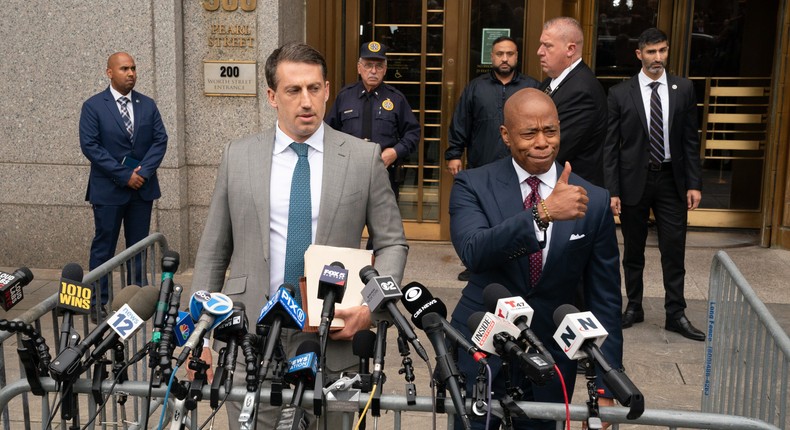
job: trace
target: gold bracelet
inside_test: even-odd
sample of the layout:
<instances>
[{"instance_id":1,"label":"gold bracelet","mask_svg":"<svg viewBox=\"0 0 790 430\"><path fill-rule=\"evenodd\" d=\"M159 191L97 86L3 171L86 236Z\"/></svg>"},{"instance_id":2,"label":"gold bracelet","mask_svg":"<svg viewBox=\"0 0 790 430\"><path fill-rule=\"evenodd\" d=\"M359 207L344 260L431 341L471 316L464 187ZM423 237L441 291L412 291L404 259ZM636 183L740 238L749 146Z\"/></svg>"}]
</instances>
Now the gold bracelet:
<instances>
[{"instance_id":1,"label":"gold bracelet","mask_svg":"<svg viewBox=\"0 0 790 430\"><path fill-rule=\"evenodd\" d=\"M540 203L542 208L546 215L549 223L553 222L553 219L550 214L545 203L545 200L541 199Z\"/></svg>"}]
</instances>

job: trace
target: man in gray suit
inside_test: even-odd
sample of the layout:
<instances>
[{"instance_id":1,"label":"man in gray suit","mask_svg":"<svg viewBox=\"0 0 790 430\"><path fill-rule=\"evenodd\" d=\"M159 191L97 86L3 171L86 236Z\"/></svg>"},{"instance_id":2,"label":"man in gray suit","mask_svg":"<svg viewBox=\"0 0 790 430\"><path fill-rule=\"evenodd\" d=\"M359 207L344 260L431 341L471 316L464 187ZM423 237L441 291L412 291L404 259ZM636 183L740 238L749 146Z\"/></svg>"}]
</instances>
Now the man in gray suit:
<instances>
[{"instance_id":1,"label":"man in gray suit","mask_svg":"<svg viewBox=\"0 0 790 430\"><path fill-rule=\"evenodd\" d=\"M245 303L251 315L257 315L256 307L265 305L268 297L285 282L292 283L285 268L291 186L298 158L295 145L306 145L309 174L312 243L342 247L359 248L363 229L367 227L375 259L375 268L382 274L391 275L398 283L402 278L408 249L399 212L381 156L380 147L332 129L323 123L329 92L326 62L319 52L305 44L289 44L276 49L267 60L265 68L268 103L277 110L277 123L275 127L230 143L224 151L208 216L197 254L192 290L221 291L235 301ZM330 334L324 368L330 377L357 365L358 359L352 354L350 341L356 332L371 327L371 316L367 306L336 309L335 317L345 320L345 328ZM287 358L293 357L299 344L305 340L318 340L317 334L285 329L281 337ZM274 428L280 410L262 402L258 407L258 428ZM238 428L239 403L228 408L230 428ZM237 372L236 386L244 380L244 372ZM329 413L330 424L340 420ZM229 267L227 283L224 277Z\"/></svg>"}]
</instances>

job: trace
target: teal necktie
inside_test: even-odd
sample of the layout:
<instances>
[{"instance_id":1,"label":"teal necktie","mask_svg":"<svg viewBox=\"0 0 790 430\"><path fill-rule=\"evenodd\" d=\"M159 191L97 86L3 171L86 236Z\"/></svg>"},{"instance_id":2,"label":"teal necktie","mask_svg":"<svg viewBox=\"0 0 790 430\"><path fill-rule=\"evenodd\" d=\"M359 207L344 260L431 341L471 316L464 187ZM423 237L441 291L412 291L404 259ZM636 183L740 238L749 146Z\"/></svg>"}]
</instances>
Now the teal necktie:
<instances>
[{"instance_id":1,"label":"teal necktie","mask_svg":"<svg viewBox=\"0 0 790 430\"><path fill-rule=\"evenodd\" d=\"M308 152L308 145L304 143L293 143L289 146L299 156L293 173L291 185L288 221L284 282L293 285L296 291L295 298L301 307L302 303L298 280L304 275L304 254L312 240L312 221L310 175L310 168L307 156Z\"/></svg>"}]
</instances>

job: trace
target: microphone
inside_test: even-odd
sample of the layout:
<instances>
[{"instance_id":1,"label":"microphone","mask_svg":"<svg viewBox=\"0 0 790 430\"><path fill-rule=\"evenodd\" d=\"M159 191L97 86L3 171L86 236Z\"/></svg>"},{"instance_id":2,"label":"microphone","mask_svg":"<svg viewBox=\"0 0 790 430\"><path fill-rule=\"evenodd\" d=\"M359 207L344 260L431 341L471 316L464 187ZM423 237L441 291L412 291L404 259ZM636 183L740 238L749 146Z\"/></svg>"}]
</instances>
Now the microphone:
<instances>
[{"instance_id":1,"label":"microphone","mask_svg":"<svg viewBox=\"0 0 790 430\"><path fill-rule=\"evenodd\" d=\"M544 356L545 360L553 366L555 362L551 354L542 342L530 328L531 321L534 311L522 297L518 296L512 296L509 290L501 284L493 283L484 288L483 295L485 309L499 317L504 319L516 325L521 331L519 337L525 340L533 347Z\"/></svg>"},{"instance_id":2,"label":"microphone","mask_svg":"<svg viewBox=\"0 0 790 430\"><path fill-rule=\"evenodd\" d=\"M321 338L325 338L330 325L334 317L335 307L335 303L341 303L345 294L348 271L341 262L333 262L332 264L324 267L319 278L318 285L318 298L324 301L321 316L321 321L318 332Z\"/></svg>"},{"instance_id":3,"label":"microphone","mask_svg":"<svg viewBox=\"0 0 790 430\"><path fill-rule=\"evenodd\" d=\"M443 321L444 319L439 314L432 312L425 315L422 322L424 326L423 329L428 336L434 348L436 355L436 370L435 375L442 379L449 392L457 414L460 416L463 424L466 429L471 429L471 423L465 409L464 402L458 381L458 371L451 356L448 353L445 342Z\"/></svg>"},{"instance_id":4,"label":"microphone","mask_svg":"<svg viewBox=\"0 0 790 430\"><path fill-rule=\"evenodd\" d=\"M260 381L264 380L273 356L275 348L280 337L281 329L288 328L302 330L305 322L305 313L293 297L294 287L289 284L283 284L261 310L257 323L258 326L270 326L263 349L263 360L258 374Z\"/></svg>"},{"instance_id":5,"label":"microphone","mask_svg":"<svg viewBox=\"0 0 790 430\"><path fill-rule=\"evenodd\" d=\"M511 355L517 358L521 369L530 380L542 386L555 375L554 365L547 362L541 354L527 353L517 341L520 331L515 325L491 313L477 312L469 317L467 324L472 333L472 341L479 347L485 351L495 353L507 361Z\"/></svg>"},{"instance_id":6,"label":"microphone","mask_svg":"<svg viewBox=\"0 0 790 430\"><path fill-rule=\"evenodd\" d=\"M199 290L192 295L189 305L191 317L196 321L195 327L184 346L176 362L176 366L181 366L186 360L193 349L201 342L206 334L230 316L233 308L233 302L227 295L220 293L210 293L204 290Z\"/></svg>"},{"instance_id":7,"label":"microphone","mask_svg":"<svg viewBox=\"0 0 790 430\"><path fill-rule=\"evenodd\" d=\"M230 316L223 322L214 329L214 339L227 343L226 350L224 371L226 372L225 387L225 391L229 392L232 385L233 374L235 370L238 348L244 335L248 333L248 320L246 315L244 302L233 302L233 309Z\"/></svg>"},{"instance_id":8,"label":"microphone","mask_svg":"<svg viewBox=\"0 0 790 430\"><path fill-rule=\"evenodd\" d=\"M359 357L359 374L370 374L369 365L370 360L374 355L375 344L376 338L376 334L370 330L361 330L354 334L352 341L352 350L353 354Z\"/></svg>"},{"instance_id":9,"label":"microphone","mask_svg":"<svg viewBox=\"0 0 790 430\"><path fill-rule=\"evenodd\" d=\"M129 285L121 290L132 290L124 296L129 297L129 306L139 306L135 303L140 303L140 306L149 306L149 304L155 302L159 292L159 290L153 286L140 287L135 285ZM83 365L86 368L98 359L108 350L114 346L118 340L118 337L113 336L109 336L97 345L88 357ZM117 332L121 340L125 340L138 329L135 327L131 332L124 326L128 323L123 322L124 328L115 328L115 324L111 323L111 328ZM118 312L123 306L126 300L119 301L114 299L111 305L112 312ZM150 317L150 316L142 321L140 325Z\"/></svg>"},{"instance_id":10,"label":"microphone","mask_svg":"<svg viewBox=\"0 0 790 430\"><path fill-rule=\"evenodd\" d=\"M86 314L90 313L90 299L93 291L85 285L81 284L84 274L83 268L78 263L69 263L62 268L60 292L58 296L57 311L62 317L60 331L59 346L58 350L62 351L69 346L69 340L73 325L73 317L75 313Z\"/></svg>"},{"instance_id":11,"label":"microphone","mask_svg":"<svg viewBox=\"0 0 790 430\"><path fill-rule=\"evenodd\" d=\"M630 412L626 415L628 419L637 419L644 411L644 396L622 370L612 368L599 348L608 334L604 327L591 312L581 312L571 304L565 304L558 307L553 314L553 321L558 326L553 338L570 359L590 358L596 363L602 372L604 384L611 390L617 400L624 406L630 406Z\"/></svg>"},{"instance_id":12,"label":"microphone","mask_svg":"<svg viewBox=\"0 0 790 430\"><path fill-rule=\"evenodd\" d=\"M169 308L169 298L173 289L173 279L174 273L178 270L180 262L180 257L178 253L169 249L164 254L161 261L162 279L160 289L153 321L153 326L155 330L152 336L152 340L158 343L161 335L161 330L164 324L166 315Z\"/></svg>"},{"instance_id":13,"label":"microphone","mask_svg":"<svg viewBox=\"0 0 790 430\"><path fill-rule=\"evenodd\" d=\"M366 284L362 291L363 299L368 305L371 312L377 311L384 307L392 317L395 323L412 345L417 353L424 361L428 362L429 360L427 353L417 337L412 327L398 309L394 302L403 296L394 279L390 276L380 276L376 269L369 265L362 268L359 273L362 282Z\"/></svg>"},{"instance_id":14,"label":"microphone","mask_svg":"<svg viewBox=\"0 0 790 430\"><path fill-rule=\"evenodd\" d=\"M86 314L90 313L92 288L81 283L83 278L83 269L78 263L68 263L62 270L57 306L58 312L62 314L68 312L73 313Z\"/></svg>"},{"instance_id":15,"label":"microphone","mask_svg":"<svg viewBox=\"0 0 790 430\"><path fill-rule=\"evenodd\" d=\"M22 288L31 282L34 277L31 271L26 267L21 267L12 273L0 272L0 307L7 311L12 308L24 298L24 296Z\"/></svg>"},{"instance_id":16,"label":"microphone","mask_svg":"<svg viewBox=\"0 0 790 430\"><path fill-rule=\"evenodd\" d=\"M440 321L446 337L454 344L458 345L476 361L484 365L489 364L484 353L474 345L462 334L446 320L447 312L446 306L440 299L435 297L429 292L425 286L417 282L412 282L407 285L401 298L401 302L408 312L412 314L411 320L417 327L424 330L423 320L426 315L430 313L434 313L440 316Z\"/></svg>"},{"instance_id":17,"label":"microphone","mask_svg":"<svg viewBox=\"0 0 790 430\"><path fill-rule=\"evenodd\" d=\"M313 341L304 341L298 346L295 357L288 360L288 368L287 372L284 376L284 380L291 384L295 384L295 388L290 403L282 409L275 430L299 430L309 428L309 418L304 409L300 407L303 394L305 389L310 389L314 387L318 364L318 355L320 352L320 348L319 344Z\"/></svg>"},{"instance_id":18,"label":"microphone","mask_svg":"<svg viewBox=\"0 0 790 430\"><path fill-rule=\"evenodd\" d=\"M373 369L371 377L371 384L381 385L383 383L382 378L385 361L386 348L387 326L387 322L379 322L379 323L375 337L373 349L374 350L373 359Z\"/></svg>"},{"instance_id":19,"label":"microphone","mask_svg":"<svg viewBox=\"0 0 790 430\"><path fill-rule=\"evenodd\" d=\"M296 356L288 360L288 368L287 372L284 376L284 380L295 387L291 401L289 406L300 406L305 389L312 389L314 385L318 366L318 355L320 352L320 346L315 342L310 340L301 342L296 351Z\"/></svg>"},{"instance_id":20,"label":"microphone","mask_svg":"<svg viewBox=\"0 0 790 430\"><path fill-rule=\"evenodd\" d=\"M53 378L58 381L71 380L84 370L84 366L80 365L80 360L90 347L96 345L101 342L106 332L112 327L113 331L109 337L126 339L147 320L153 315L155 304L156 296L147 293L142 295L142 289L136 291L131 290L135 293L128 303L118 306L118 310L113 315L98 326L81 342L62 351L49 366L50 372ZM117 300L126 298L124 292L128 287L122 290L113 302L114 308Z\"/></svg>"}]
</instances>

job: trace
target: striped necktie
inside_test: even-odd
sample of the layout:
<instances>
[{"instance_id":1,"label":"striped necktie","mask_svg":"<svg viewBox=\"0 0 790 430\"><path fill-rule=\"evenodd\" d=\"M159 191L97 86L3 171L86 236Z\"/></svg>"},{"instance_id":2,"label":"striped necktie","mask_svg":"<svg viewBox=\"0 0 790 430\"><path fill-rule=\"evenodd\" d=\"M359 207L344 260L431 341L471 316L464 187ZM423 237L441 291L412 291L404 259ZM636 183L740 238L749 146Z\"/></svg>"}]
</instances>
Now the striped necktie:
<instances>
[{"instance_id":1,"label":"striped necktie","mask_svg":"<svg viewBox=\"0 0 790 430\"><path fill-rule=\"evenodd\" d=\"M124 125L131 141L133 138L133 124L128 110L127 105L130 101L127 97L123 96L117 100L120 106L120 110Z\"/></svg>"},{"instance_id":2,"label":"striped necktie","mask_svg":"<svg viewBox=\"0 0 790 430\"><path fill-rule=\"evenodd\" d=\"M652 90L650 101L650 132L649 136L650 150L650 165L659 166L664 160L664 139L663 112L661 100L658 90L660 84L657 80L649 84Z\"/></svg>"}]
</instances>

